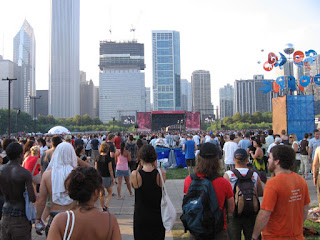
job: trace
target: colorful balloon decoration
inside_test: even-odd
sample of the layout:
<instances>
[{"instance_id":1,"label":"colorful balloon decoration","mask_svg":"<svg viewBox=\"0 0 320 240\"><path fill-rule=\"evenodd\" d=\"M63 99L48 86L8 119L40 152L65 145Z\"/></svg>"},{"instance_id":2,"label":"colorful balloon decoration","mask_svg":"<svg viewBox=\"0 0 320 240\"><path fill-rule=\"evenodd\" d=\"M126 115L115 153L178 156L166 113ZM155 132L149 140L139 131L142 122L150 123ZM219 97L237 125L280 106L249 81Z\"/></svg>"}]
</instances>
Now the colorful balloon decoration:
<instances>
[{"instance_id":1,"label":"colorful balloon decoration","mask_svg":"<svg viewBox=\"0 0 320 240\"><path fill-rule=\"evenodd\" d=\"M317 52L311 49L305 52L301 51L294 51L294 46L289 43L284 47L284 52L289 55L293 54L293 63L298 67L304 66L310 70L310 65L314 63L317 57ZM264 71L272 71L276 67L283 68L284 64L286 64L287 60L286 56L283 53L279 52L279 58L275 53L271 52L268 55L268 59L263 65ZM275 82L263 81L260 90L261 92L266 93L273 91L275 93L277 93L285 88L285 78L286 77L282 76L277 78ZM320 85L320 74L312 77L305 75L300 78L299 83L299 89L302 91L311 83L313 82L318 85ZM295 79L292 75L287 77L288 85L288 89L294 91L296 90Z\"/></svg>"}]
</instances>

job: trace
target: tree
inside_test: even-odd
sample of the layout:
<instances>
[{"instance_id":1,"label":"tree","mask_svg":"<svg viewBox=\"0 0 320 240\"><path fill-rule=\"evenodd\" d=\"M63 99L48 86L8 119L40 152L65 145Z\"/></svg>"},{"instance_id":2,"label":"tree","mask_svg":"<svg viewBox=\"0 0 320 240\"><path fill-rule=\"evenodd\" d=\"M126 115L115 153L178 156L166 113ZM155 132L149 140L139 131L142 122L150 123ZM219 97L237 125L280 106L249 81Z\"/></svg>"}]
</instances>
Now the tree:
<instances>
[{"instance_id":1,"label":"tree","mask_svg":"<svg viewBox=\"0 0 320 240\"><path fill-rule=\"evenodd\" d=\"M234 123L239 122L241 122L242 118L241 114L238 112L235 114L234 115L232 118Z\"/></svg>"},{"instance_id":2,"label":"tree","mask_svg":"<svg viewBox=\"0 0 320 240\"><path fill-rule=\"evenodd\" d=\"M272 122L272 112L266 112L262 113L263 122L270 123Z\"/></svg>"},{"instance_id":3,"label":"tree","mask_svg":"<svg viewBox=\"0 0 320 240\"><path fill-rule=\"evenodd\" d=\"M263 117L261 112L257 111L258 112L254 112L252 116L252 123L261 123L263 121Z\"/></svg>"},{"instance_id":4,"label":"tree","mask_svg":"<svg viewBox=\"0 0 320 240\"><path fill-rule=\"evenodd\" d=\"M251 122L251 118L250 114L246 112L242 117L241 120L241 122L246 123L250 123Z\"/></svg>"},{"instance_id":5,"label":"tree","mask_svg":"<svg viewBox=\"0 0 320 240\"><path fill-rule=\"evenodd\" d=\"M231 117L225 117L223 120L223 124L226 125L231 125L233 122L233 118Z\"/></svg>"},{"instance_id":6,"label":"tree","mask_svg":"<svg viewBox=\"0 0 320 240\"><path fill-rule=\"evenodd\" d=\"M84 126L88 125L92 125L93 123L93 122L89 115L87 114L85 114L82 118L82 125Z\"/></svg>"}]
</instances>

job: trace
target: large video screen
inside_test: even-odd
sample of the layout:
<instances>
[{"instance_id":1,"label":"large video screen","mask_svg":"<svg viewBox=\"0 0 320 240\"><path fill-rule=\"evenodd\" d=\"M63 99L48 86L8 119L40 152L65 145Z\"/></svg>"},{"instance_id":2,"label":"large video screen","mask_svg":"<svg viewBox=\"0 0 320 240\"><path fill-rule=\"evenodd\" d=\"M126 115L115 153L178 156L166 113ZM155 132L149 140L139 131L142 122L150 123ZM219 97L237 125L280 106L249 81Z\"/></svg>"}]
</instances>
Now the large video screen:
<instances>
[{"instance_id":1,"label":"large video screen","mask_svg":"<svg viewBox=\"0 0 320 240\"><path fill-rule=\"evenodd\" d=\"M137 117L138 131L151 131L151 112L137 112Z\"/></svg>"},{"instance_id":2,"label":"large video screen","mask_svg":"<svg viewBox=\"0 0 320 240\"><path fill-rule=\"evenodd\" d=\"M200 130L200 112L187 112L186 125L186 130L196 131Z\"/></svg>"}]
</instances>

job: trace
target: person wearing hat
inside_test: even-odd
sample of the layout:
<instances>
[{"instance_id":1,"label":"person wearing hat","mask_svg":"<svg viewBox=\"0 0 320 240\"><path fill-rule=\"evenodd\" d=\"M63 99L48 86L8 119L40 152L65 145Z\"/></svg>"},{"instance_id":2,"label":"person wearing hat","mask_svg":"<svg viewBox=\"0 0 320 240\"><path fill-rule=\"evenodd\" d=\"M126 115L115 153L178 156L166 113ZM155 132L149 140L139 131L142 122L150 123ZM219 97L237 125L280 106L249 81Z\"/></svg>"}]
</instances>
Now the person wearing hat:
<instances>
[{"instance_id":1,"label":"person wearing hat","mask_svg":"<svg viewBox=\"0 0 320 240\"><path fill-rule=\"evenodd\" d=\"M201 178L210 177L216 175L220 175L220 166L218 156L218 149L214 144L210 143L206 143L201 146L199 155L198 156L198 163L195 169L196 175ZM212 181L213 187L216 193L218 203L220 210L224 209L226 203L228 213L232 213L234 210L234 196L231 185L227 180L222 177L219 177ZM227 227L227 223L225 220L224 225L224 229L215 236L215 239L228 239ZM192 181L190 175L184 180L184 193L187 194ZM191 233L190 235L190 239L195 239Z\"/></svg>"},{"instance_id":2,"label":"person wearing hat","mask_svg":"<svg viewBox=\"0 0 320 240\"><path fill-rule=\"evenodd\" d=\"M246 240L247 239L251 239L256 217L256 213L251 216L241 216L229 215L228 220L228 227L227 227L230 240L236 239L241 239L241 232L242 230ZM240 148L235 151L234 156L235 168L242 176L246 176L250 169L247 167L248 159L248 155L246 150ZM263 196L263 189L261 181L257 173L253 172L251 179L254 185L259 196ZM224 178L229 181L233 190L235 187L235 185L238 179L233 171L230 170L224 173Z\"/></svg>"}]
</instances>

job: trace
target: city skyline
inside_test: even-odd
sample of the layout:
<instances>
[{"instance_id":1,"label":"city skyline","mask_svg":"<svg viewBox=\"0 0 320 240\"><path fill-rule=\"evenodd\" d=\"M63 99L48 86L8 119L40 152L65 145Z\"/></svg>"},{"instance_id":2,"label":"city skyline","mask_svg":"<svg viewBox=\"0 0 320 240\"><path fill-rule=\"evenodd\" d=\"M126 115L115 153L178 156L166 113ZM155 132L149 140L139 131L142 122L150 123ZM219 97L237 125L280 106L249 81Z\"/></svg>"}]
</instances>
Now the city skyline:
<instances>
[{"instance_id":1,"label":"city skyline","mask_svg":"<svg viewBox=\"0 0 320 240\"><path fill-rule=\"evenodd\" d=\"M92 79L97 86L99 79L99 41L108 39L115 40L132 40L133 36L140 42L145 44L146 82L147 87L152 87L152 43L150 35L153 30L158 29L179 31L181 42L181 78L190 81L192 72L197 69L204 69L210 71L211 75L212 100L214 105L219 104L218 94L219 88L228 83L232 84L235 79L248 79L256 74L264 74L267 79L275 79L275 70L269 73L264 71L257 61L266 61L266 54L271 51L275 52L282 51L285 44L290 42L294 44L297 50L305 51L311 49L319 51L320 29L318 11L320 4L316 1L270 1L266 2L256 1L230 1L226 2L218 1L201 1L197 3L181 1L165 1L155 9L152 2L142 1L131 2L127 1L104 1L96 0L94 5L89 1L82 1L80 12L80 70L87 72L87 80ZM12 40L25 18L33 26L37 43L36 89L49 89L49 68L50 0L36 0L31 3L27 1L17 0L7 1L1 0L4 11L0 18L0 55L4 55L4 59L12 60ZM130 28L136 28L136 32L130 32ZM182 11L176 11L183 5ZM259 50L265 49L264 54ZM110 26L112 34L109 33ZM227 70L232 67L232 71Z\"/></svg>"}]
</instances>

